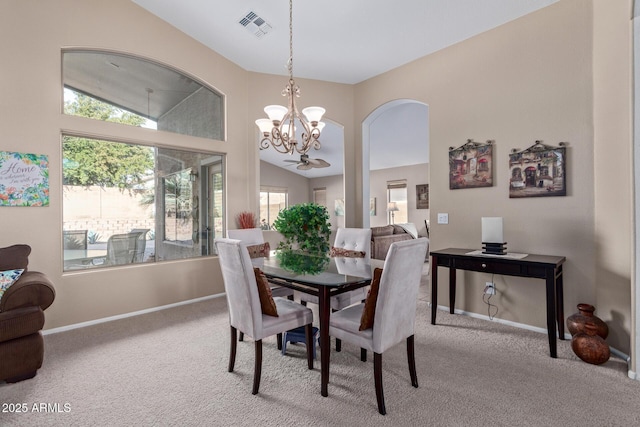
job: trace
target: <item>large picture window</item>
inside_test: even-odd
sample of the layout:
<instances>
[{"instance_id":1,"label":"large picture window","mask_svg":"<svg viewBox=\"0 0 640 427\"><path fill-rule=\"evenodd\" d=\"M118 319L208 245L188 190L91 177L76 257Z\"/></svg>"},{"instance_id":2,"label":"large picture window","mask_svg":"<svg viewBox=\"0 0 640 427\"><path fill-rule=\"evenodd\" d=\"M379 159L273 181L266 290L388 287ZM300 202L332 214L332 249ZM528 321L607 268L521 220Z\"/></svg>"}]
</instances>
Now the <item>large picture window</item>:
<instances>
[{"instance_id":1,"label":"large picture window","mask_svg":"<svg viewBox=\"0 0 640 427\"><path fill-rule=\"evenodd\" d=\"M223 235L223 157L219 155L153 147L65 135L63 139L63 204L64 270L72 270L197 257L211 254L213 238Z\"/></svg>"},{"instance_id":2,"label":"large picture window","mask_svg":"<svg viewBox=\"0 0 640 427\"><path fill-rule=\"evenodd\" d=\"M63 169L63 245L64 271L198 257L213 254L213 238L224 235L224 155L207 152L158 146L153 144L122 142L122 131L116 139L101 133L101 138L67 129L62 137ZM224 141L224 100L221 94L190 77L169 67L129 55L91 50L66 50L62 52L64 114L175 133L176 141L185 135Z\"/></svg>"}]
</instances>

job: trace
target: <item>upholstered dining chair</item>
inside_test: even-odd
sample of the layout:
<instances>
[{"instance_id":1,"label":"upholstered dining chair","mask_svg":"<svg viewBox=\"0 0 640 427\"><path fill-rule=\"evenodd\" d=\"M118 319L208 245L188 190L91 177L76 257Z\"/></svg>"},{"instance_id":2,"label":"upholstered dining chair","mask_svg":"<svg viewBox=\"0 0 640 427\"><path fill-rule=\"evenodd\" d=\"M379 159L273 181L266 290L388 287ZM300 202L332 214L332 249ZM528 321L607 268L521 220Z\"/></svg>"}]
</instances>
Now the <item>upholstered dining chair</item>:
<instances>
[{"instance_id":1,"label":"upholstered dining chair","mask_svg":"<svg viewBox=\"0 0 640 427\"><path fill-rule=\"evenodd\" d=\"M228 238L240 240L245 243L248 248L257 247L265 243L262 229L258 228L253 228L249 229L236 229L227 231L227 236ZM270 283L271 292L273 297L285 297L291 300L294 300L294 290L292 289L280 286ZM261 250L255 251L249 250L250 257L254 256L262 256ZM280 335L278 335L277 347L280 351L282 348L282 340ZM240 331L239 337L239 341L243 341L245 335Z\"/></svg>"},{"instance_id":2,"label":"upholstered dining chair","mask_svg":"<svg viewBox=\"0 0 640 427\"><path fill-rule=\"evenodd\" d=\"M233 373L237 347L237 330L253 338L255 349L254 376L252 394L257 394L259 389L262 364L262 340L267 337L303 326L305 327L305 340L307 348L307 361L309 369L313 369L313 362L312 327L313 315L311 310L294 301L279 297L272 298L277 312L277 317L263 313L256 277L245 243L239 240L219 238L214 241L218 254L224 282L229 313L231 341L228 371Z\"/></svg>"},{"instance_id":3,"label":"upholstered dining chair","mask_svg":"<svg viewBox=\"0 0 640 427\"><path fill-rule=\"evenodd\" d=\"M429 240L424 237L391 244L377 284L375 271L371 287L371 291L366 302L336 312L331 315L329 335L354 344L374 353L374 380L379 414L386 415L382 379L382 354L388 349L406 339L409 370L412 386L418 387L415 363L414 340L414 328L418 291L424 262L428 249ZM365 324L372 319L374 324Z\"/></svg>"},{"instance_id":4,"label":"upholstered dining chair","mask_svg":"<svg viewBox=\"0 0 640 427\"><path fill-rule=\"evenodd\" d=\"M358 265L368 264L370 261L371 237L371 229L351 228L338 228L332 250L339 256L340 251L335 251L335 248L344 250L349 253L349 257L343 257L340 259L349 258L355 258L352 260L344 260L337 264L338 269L349 270L348 266L354 267L351 269L357 269ZM337 295L331 298L331 309L335 311L343 309L351 305L359 303L365 300L369 287L364 287ZM310 294L301 294L301 300L302 304L311 303L318 304L318 297ZM336 351L341 352L341 343L339 339L336 340ZM366 361L366 353L363 349L362 360Z\"/></svg>"},{"instance_id":5,"label":"upholstered dining chair","mask_svg":"<svg viewBox=\"0 0 640 427\"><path fill-rule=\"evenodd\" d=\"M243 241L248 247L256 245L261 245L265 243L262 229L258 228L254 228L250 229L243 229L227 230L227 237L231 239L237 239ZM292 289L272 284L271 285L272 296L286 297L293 300L294 292Z\"/></svg>"}]
</instances>

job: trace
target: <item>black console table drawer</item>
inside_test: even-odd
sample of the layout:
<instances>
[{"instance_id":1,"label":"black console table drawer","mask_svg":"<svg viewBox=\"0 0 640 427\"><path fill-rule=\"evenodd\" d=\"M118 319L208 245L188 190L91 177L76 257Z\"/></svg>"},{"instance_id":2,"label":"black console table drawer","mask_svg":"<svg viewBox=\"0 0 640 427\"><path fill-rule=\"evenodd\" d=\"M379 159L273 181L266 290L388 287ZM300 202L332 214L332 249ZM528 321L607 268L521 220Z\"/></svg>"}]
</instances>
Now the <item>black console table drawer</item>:
<instances>
[{"instance_id":1,"label":"black console table drawer","mask_svg":"<svg viewBox=\"0 0 640 427\"><path fill-rule=\"evenodd\" d=\"M465 259L454 259L453 258L451 268L473 271L510 275L521 275L521 266L516 264L504 263L498 263L493 260L489 261Z\"/></svg>"}]
</instances>

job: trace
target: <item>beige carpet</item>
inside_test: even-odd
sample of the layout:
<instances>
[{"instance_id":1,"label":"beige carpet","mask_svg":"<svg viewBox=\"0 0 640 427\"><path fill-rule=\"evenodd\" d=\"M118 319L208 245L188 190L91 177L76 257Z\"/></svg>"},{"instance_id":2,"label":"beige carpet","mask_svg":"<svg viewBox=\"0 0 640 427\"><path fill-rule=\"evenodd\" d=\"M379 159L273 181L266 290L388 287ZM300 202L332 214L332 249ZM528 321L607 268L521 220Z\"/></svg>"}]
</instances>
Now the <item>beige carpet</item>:
<instances>
[{"instance_id":1,"label":"beige carpet","mask_svg":"<svg viewBox=\"0 0 640 427\"><path fill-rule=\"evenodd\" d=\"M34 379L11 385L0 383L0 426L360 426L622 426L640 425L640 382L627 379L625 362L615 358L600 366L587 365L572 354L568 340L559 342L558 359L550 359L546 335L469 317L438 312L438 326L430 325L426 286L422 287L418 310L416 341L417 370L420 388L411 388L404 345L397 346L383 356L387 416L378 415L373 382L372 356L366 364L359 361L359 349L345 343L341 353L332 352L329 397L321 397L319 363L313 371L306 369L303 345L290 345L286 357L277 352L275 338L265 339L262 381L259 395L250 395L253 370L253 342L239 343L235 373L227 373L229 340L226 301L222 298L61 333L45 336L45 364ZM7 413L10 404L26 404L27 413Z\"/></svg>"}]
</instances>

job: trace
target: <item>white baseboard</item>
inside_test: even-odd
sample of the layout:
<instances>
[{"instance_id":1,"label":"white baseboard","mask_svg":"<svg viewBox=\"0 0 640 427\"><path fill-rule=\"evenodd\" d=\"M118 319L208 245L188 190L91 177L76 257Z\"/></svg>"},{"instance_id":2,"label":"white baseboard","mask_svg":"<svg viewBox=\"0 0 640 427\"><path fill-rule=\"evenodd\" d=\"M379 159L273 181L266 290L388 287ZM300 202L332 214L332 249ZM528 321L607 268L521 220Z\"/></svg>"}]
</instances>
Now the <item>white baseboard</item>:
<instances>
[{"instance_id":1,"label":"white baseboard","mask_svg":"<svg viewBox=\"0 0 640 427\"><path fill-rule=\"evenodd\" d=\"M489 316L471 312L467 312L463 310L454 309L454 314L460 314L475 318L491 321L531 331L547 334L547 329L534 326L497 318L490 318ZM626 361L628 368L628 374L631 379L639 379L637 374L630 369L631 368L630 361L631 361L630 356L610 346L611 353L616 357ZM438 309L449 312L449 307L438 305ZM565 332L565 340L571 340L572 337L569 333Z\"/></svg>"},{"instance_id":2,"label":"white baseboard","mask_svg":"<svg viewBox=\"0 0 640 427\"><path fill-rule=\"evenodd\" d=\"M93 320L70 325L45 330L41 331L43 335L47 335L62 332L108 322L158 311L180 306L216 298L222 297L226 294L223 293L217 294L193 299L170 304L137 311Z\"/></svg>"}]
</instances>

